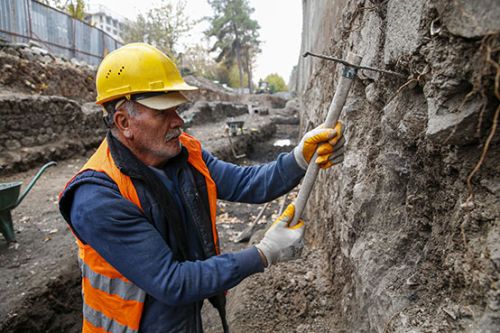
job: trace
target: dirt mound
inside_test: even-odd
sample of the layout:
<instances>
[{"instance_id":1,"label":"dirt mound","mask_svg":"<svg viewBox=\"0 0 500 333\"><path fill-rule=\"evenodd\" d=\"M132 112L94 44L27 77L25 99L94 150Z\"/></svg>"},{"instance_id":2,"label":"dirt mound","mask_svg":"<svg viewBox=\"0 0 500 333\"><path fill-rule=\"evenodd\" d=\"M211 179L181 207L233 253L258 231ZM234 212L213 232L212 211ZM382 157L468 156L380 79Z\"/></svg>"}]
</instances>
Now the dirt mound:
<instances>
[{"instance_id":1,"label":"dirt mound","mask_svg":"<svg viewBox=\"0 0 500 333\"><path fill-rule=\"evenodd\" d=\"M197 126L211 122L216 122L243 115L248 114L248 105L229 102L207 102L201 101L193 104L192 107L181 114L185 122L185 126L188 127Z\"/></svg>"},{"instance_id":2,"label":"dirt mound","mask_svg":"<svg viewBox=\"0 0 500 333\"><path fill-rule=\"evenodd\" d=\"M95 78L96 68L79 62L72 62L62 58L54 56L47 51L34 44L9 44L4 42L0 44L0 85L5 92L5 90L18 93L52 95L61 96L78 101L82 102L95 100Z\"/></svg>"},{"instance_id":3,"label":"dirt mound","mask_svg":"<svg viewBox=\"0 0 500 333\"><path fill-rule=\"evenodd\" d=\"M31 294L15 312L10 314L10 318L0 326L3 333L28 332L37 333L56 332L74 333L81 332L81 310L82 306L81 295L81 282L80 273L75 261L55 280L46 285L43 292Z\"/></svg>"},{"instance_id":4,"label":"dirt mound","mask_svg":"<svg viewBox=\"0 0 500 333\"><path fill-rule=\"evenodd\" d=\"M334 295L327 275L316 275L322 270L316 266L326 259L325 253L318 251L303 253L303 258L290 263L272 267L263 274L253 276L245 280L236 288L230 292L229 315L232 331L237 332L297 332L304 333L308 332L323 333L330 332L328 313L332 308L331 299Z\"/></svg>"},{"instance_id":5,"label":"dirt mound","mask_svg":"<svg viewBox=\"0 0 500 333\"><path fill-rule=\"evenodd\" d=\"M241 100L241 96L225 88L220 85L209 80L205 78L199 77L189 76L185 76L184 79L188 84L198 87L200 89L193 91L188 91L184 94L192 101L231 101L236 102Z\"/></svg>"}]
</instances>

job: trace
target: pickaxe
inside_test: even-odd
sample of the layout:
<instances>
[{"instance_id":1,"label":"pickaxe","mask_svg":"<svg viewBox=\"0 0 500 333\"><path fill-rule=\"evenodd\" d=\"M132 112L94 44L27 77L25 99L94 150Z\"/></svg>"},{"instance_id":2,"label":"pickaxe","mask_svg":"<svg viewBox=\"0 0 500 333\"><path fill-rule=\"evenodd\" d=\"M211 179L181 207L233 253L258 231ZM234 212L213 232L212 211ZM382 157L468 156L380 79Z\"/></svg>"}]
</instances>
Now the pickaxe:
<instances>
[{"instance_id":1,"label":"pickaxe","mask_svg":"<svg viewBox=\"0 0 500 333\"><path fill-rule=\"evenodd\" d=\"M353 80L356 76L358 69L369 70L395 75L401 77L405 77L404 75L395 72L368 67L363 66L359 66L361 61L361 57L351 52L349 52L345 61L331 57L315 54L307 51L303 56L306 57L309 55L338 62L344 64L344 69L328 111L324 125L325 127L332 128L337 122L344 105ZM295 206L295 212L294 217L290 225L293 226L297 224L302 214L311 192L319 170L319 166L314 162L318 156L315 152L309 164L297 197L294 202Z\"/></svg>"}]
</instances>

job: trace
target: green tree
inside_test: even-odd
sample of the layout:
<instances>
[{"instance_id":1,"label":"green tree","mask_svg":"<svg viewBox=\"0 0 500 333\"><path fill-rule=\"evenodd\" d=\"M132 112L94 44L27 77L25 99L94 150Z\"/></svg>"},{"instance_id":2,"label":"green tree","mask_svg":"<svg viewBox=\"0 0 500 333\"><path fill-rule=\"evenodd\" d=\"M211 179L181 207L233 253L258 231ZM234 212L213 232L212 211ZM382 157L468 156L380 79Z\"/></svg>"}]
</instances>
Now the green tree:
<instances>
[{"instance_id":1,"label":"green tree","mask_svg":"<svg viewBox=\"0 0 500 333\"><path fill-rule=\"evenodd\" d=\"M74 1L70 1L70 2L66 7L66 12L71 16L76 19L81 20L83 20L85 16L85 1L83 0L78 0Z\"/></svg>"},{"instance_id":2,"label":"green tree","mask_svg":"<svg viewBox=\"0 0 500 333\"><path fill-rule=\"evenodd\" d=\"M161 0L159 7L150 9L145 15L138 14L136 21L128 25L124 32L124 38L125 43L138 42L145 42L155 46L166 53L174 59L177 57L177 48L180 38L188 32L193 26L195 22L188 17L185 10L186 6L186 0L181 0L174 2L171 0Z\"/></svg>"},{"instance_id":3,"label":"green tree","mask_svg":"<svg viewBox=\"0 0 500 333\"><path fill-rule=\"evenodd\" d=\"M210 27L205 33L208 38L216 38L211 51L217 52L216 62L222 62L229 69L236 65L238 72L239 82L238 86L243 87L243 82L246 76L248 89L252 90L252 65L256 54L260 52L259 46L260 44L258 31L260 27L257 22L250 17L255 10L249 6L248 0L208 0L213 10L213 16L209 17Z\"/></svg>"},{"instance_id":4,"label":"green tree","mask_svg":"<svg viewBox=\"0 0 500 333\"><path fill-rule=\"evenodd\" d=\"M272 73L272 74L267 75L264 81L268 82L270 91L272 93L283 91L288 91L288 88L283 78L276 73Z\"/></svg>"},{"instance_id":5,"label":"green tree","mask_svg":"<svg viewBox=\"0 0 500 333\"><path fill-rule=\"evenodd\" d=\"M228 85L233 88L241 88L245 87L241 85L240 84L243 81L247 81L248 79L248 75L247 73L243 73L243 80L241 81L240 79L238 66L234 65L229 69L229 75L228 79L229 79Z\"/></svg>"}]
</instances>

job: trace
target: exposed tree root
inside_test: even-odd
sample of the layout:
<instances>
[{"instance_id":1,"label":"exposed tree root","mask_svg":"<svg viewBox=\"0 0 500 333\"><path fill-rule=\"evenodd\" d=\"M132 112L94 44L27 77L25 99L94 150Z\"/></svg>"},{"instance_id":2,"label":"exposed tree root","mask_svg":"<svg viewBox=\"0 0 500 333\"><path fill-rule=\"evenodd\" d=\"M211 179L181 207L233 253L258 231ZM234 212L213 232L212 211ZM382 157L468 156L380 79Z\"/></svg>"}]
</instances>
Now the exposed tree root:
<instances>
[{"instance_id":1,"label":"exposed tree root","mask_svg":"<svg viewBox=\"0 0 500 333\"><path fill-rule=\"evenodd\" d=\"M496 110L493 119L493 123L488 136L485 143L479 160L467 178L467 184L469 195L467 201L473 201L474 195L472 184L472 178L479 170L485 159L489 149L492 140L495 134L498 120L500 112L500 104Z\"/></svg>"},{"instance_id":2,"label":"exposed tree root","mask_svg":"<svg viewBox=\"0 0 500 333\"><path fill-rule=\"evenodd\" d=\"M494 114L491 128L482 150L480 158L472 170L467 178L468 197L466 203L473 203L474 197L474 193L472 185L472 178L477 173L484 162L493 138L496 132L497 125L500 112L500 105L498 105ZM498 101L500 101L500 66L497 60L492 59L492 54L496 52L499 48L492 48L492 45L498 35L489 35L484 38L482 44L485 48L486 62L487 63L494 67L495 71L494 90L494 94ZM480 114L484 113L485 105ZM482 89L482 93L485 97L484 89ZM482 122L482 115L480 118L480 122Z\"/></svg>"}]
</instances>

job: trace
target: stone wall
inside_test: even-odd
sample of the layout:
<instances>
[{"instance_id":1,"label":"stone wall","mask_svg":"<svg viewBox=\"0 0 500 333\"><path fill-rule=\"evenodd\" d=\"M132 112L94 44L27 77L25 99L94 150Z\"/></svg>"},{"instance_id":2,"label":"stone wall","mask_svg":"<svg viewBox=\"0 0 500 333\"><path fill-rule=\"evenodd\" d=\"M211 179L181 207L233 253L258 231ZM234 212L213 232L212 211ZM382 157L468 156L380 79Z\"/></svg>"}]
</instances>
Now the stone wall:
<instances>
[{"instance_id":1,"label":"stone wall","mask_svg":"<svg viewBox=\"0 0 500 333\"><path fill-rule=\"evenodd\" d=\"M329 276L331 283L331 331L364 332L447 332L451 331L492 332L500 327L499 275L500 265L500 155L498 135L494 136L482 166L472 179L473 200L467 200L469 196L466 179L479 161L499 103L494 94L494 78L497 74L492 63L499 60L500 7L497 2L487 0L471 3L465 0L447 1L326 1L304 0L304 27L302 52L311 51L344 58L350 50L363 57L362 64L397 71L406 75L408 80L363 70L359 74L341 116L346 125L347 151L343 165L332 171L320 173L306 210L309 244L329 254L321 273ZM316 126L323 121L334 93L341 66L328 61L307 58L299 61L296 87L301 94L302 130L309 122Z\"/></svg>"},{"instance_id":2,"label":"stone wall","mask_svg":"<svg viewBox=\"0 0 500 333\"><path fill-rule=\"evenodd\" d=\"M75 101L62 97L34 95L0 95L0 143L0 174L4 174L26 170L50 160L59 160L73 156L83 154L97 146L104 136L106 131L100 110L91 103L83 106Z\"/></svg>"}]
</instances>

